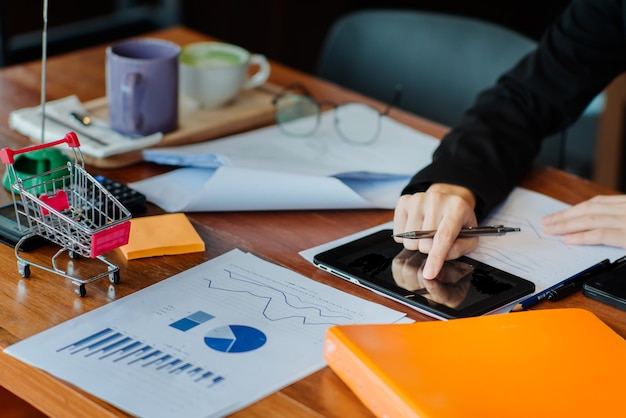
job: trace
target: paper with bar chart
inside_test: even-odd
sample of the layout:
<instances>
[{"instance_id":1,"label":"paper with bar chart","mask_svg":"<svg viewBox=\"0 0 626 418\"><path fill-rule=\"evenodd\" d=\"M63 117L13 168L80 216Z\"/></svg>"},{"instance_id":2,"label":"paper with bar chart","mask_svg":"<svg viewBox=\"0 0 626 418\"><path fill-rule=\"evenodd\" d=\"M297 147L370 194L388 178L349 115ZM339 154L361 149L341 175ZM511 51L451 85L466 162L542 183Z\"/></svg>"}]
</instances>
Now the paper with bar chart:
<instances>
[{"instance_id":1,"label":"paper with bar chart","mask_svg":"<svg viewBox=\"0 0 626 418\"><path fill-rule=\"evenodd\" d=\"M6 353L52 374L134 415L149 417L214 417L231 413L323 367L323 343L326 329L333 324L368 323L391 323L404 319L404 314L350 295L238 250L232 251L140 291L33 336L5 349Z\"/></svg>"}]
</instances>

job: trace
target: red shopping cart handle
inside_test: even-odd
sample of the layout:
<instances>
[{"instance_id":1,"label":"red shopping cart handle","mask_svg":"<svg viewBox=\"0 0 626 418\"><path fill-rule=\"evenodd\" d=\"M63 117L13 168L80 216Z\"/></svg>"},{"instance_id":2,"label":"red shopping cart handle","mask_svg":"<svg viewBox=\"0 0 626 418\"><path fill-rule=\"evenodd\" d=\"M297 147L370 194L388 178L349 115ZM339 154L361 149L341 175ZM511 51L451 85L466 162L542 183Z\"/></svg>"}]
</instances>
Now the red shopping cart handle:
<instances>
[{"instance_id":1,"label":"red shopping cart handle","mask_svg":"<svg viewBox=\"0 0 626 418\"><path fill-rule=\"evenodd\" d=\"M14 155L21 154L39 150L41 149L53 147L60 144L67 143L69 147L73 148L80 147L80 145L77 134L72 131L68 132L64 138L51 142L43 144L35 145L16 150L13 150L9 148L2 148L0 151L0 160L5 164L14 164Z\"/></svg>"}]
</instances>

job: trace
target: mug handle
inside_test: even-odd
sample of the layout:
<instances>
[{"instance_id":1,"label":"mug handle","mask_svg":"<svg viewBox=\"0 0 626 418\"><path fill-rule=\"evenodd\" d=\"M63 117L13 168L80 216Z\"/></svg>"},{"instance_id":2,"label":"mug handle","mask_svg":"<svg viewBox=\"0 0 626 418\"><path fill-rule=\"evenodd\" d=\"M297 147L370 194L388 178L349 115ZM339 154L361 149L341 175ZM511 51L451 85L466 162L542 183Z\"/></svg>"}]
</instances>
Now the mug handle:
<instances>
[{"instance_id":1,"label":"mug handle","mask_svg":"<svg viewBox=\"0 0 626 418\"><path fill-rule=\"evenodd\" d=\"M249 65L256 65L260 68L249 78L248 78L241 88L245 89L249 89L257 87L261 85L266 82L269 77L270 73L270 67L269 63L264 55L258 54L252 54L250 58Z\"/></svg>"},{"instance_id":2,"label":"mug handle","mask_svg":"<svg viewBox=\"0 0 626 418\"><path fill-rule=\"evenodd\" d=\"M142 73L127 73L124 83L121 88L122 96L122 113L127 130L131 132L139 130L143 124L143 119L139 107L139 92L143 79Z\"/></svg>"}]
</instances>

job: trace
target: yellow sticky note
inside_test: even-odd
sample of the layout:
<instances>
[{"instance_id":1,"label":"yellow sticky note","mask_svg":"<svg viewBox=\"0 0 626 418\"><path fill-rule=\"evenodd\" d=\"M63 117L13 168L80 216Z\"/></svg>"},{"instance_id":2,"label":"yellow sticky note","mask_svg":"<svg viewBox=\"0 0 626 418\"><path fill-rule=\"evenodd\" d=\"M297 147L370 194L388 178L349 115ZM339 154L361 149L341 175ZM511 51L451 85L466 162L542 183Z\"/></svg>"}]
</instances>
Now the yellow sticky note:
<instances>
[{"instance_id":1,"label":"yellow sticky note","mask_svg":"<svg viewBox=\"0 0 626 418\"><path fill-rule=\"evenodd\" d=\"M196 252L201 252L205 250L205 244L185 214L181 213L169 214L132 218L128 244L118 247L128 260L148 257Z\"/></svg>"}]
</instances>

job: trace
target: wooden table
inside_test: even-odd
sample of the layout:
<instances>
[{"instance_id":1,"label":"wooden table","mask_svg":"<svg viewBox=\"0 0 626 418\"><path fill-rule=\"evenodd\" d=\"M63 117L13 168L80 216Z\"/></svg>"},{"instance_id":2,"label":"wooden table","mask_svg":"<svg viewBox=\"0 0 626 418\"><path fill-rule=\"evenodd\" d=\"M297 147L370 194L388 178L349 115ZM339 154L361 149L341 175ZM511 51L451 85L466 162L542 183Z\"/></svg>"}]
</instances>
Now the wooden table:
<instances>
[{"instance_id":1,"label":"wooden table","mask_svg":"<svg viewBox=\"0 0 626 418\"><path fill-rule=\"evenodd\" d=\"M100 280L89 285L87 298L74 297L71 282L54 275L37 270L37 278L23 279L17 274L15 256L11 248L0 244L0 347L4 347L180 272L234 248L240 248L318 281L398 310L407 311L406 307L319 270L298 255L300 251L391 220L392 210L329 210L325 211L301 211L194 213L188 215L207 244L205 253L126 261L115 252L109 258L120 267L122 280L113 296L107 292L108 282ZM370 413L329 368L325 368L234 414L238 417L371 417ZM118 409L72 386L0 353L0 384L51 416L76 417L127 416ZM76 93L82 102L105 95L104 45L48 59L48 99L52 100ZM8 127L7 119L11 110L39 104L40 64L36 62L0 70L0 146L21 147L28 143L26 139ZM611 190L553 168L539 167L525 178L523 186L573 204L599 193L615 193ZM273 62L271 83L283 86L297 80L305 83L318 99L339 102L356 99L368 101L382 110L384 105ZM620 334L626 337L626 316L623 312L578 294L557 303L541 303L538 308L580 307L590 309ZM139 180L169 170L156 165L142 163L116 171L90 170L93 174L102 173L124 182ZM395 109L390 116L436 137L441 137L447 130L443 127ZM169 39L182 45L207 38L203 35L180 27L176 27L149 35ZM420 322L433 319L408 309L408 316ZM0 193L0 201L9 201L10 197L4 191ZM161 213L158 208L150 206L148 213Z\"/></svg>"}]
</instances>

